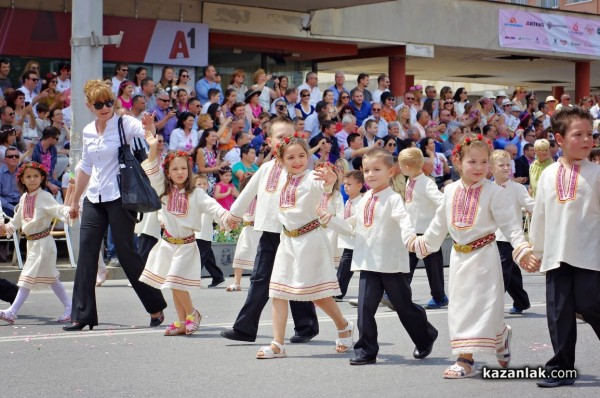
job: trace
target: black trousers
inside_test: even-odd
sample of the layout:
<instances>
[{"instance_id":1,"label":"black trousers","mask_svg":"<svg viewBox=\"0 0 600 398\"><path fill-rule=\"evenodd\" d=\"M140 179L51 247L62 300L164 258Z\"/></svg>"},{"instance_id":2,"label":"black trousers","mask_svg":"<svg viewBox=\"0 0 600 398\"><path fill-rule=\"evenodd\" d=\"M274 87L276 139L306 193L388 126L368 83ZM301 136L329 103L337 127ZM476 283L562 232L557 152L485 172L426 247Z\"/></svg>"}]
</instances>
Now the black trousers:
<instances>
[{"instance_id":1,"label":"black trousers","mask_svg":"<svg viewBox=\"0 0 600 398\"><path fill-rule=\"evenodd\" d=\"M443 256L441 249L424 258L423 260L430 288L431 295L436 302L442 302L445 296L444 285ZM412 283L413 276L419 260L416 254L412 252L409 252L409 262L410 266L409 283Z\"/></svg>"},{"instance_id":2,"label":"black trousers","mask_svg":"<svg viewBox=\"0 0 600 398\"><path fill-rule=\"evenodd\" d=\"M138 245L137 250L142 259L143 264L145 265L147 261L150 252L155 245L159 241L155 237L141 233L138 238Z\"/></svg>"},{"instance_id":3,"label":"black trousers","mask_svg":"<svg viewBox=\"0 0 600 398\"><path fill-rule=\"evenodd\" d=\"M436 328L428 322L425 310L412 302L412 294L409 279L409 274L403 273L383 273L367 271L361 271L359 283L358 314L358 328L361 336L354 346L356 356L374 359L379 351L377 327L375 316L378 307L385 290L398 315L403 326L418 349L423 350L429 347L436 338L438 333Z\"/></svg>"},{"instance_id":4,"label":"black trousers","mask_svg":"<svg viewBox=\"0 0 600 398\"><path fill-rule=\"evenodd\" d=\"M555 369L566 370L574 369L575 363L575 349L577 337L577 329L575 313L580 313L589 324L600 340L600 271L596 271L574 267L566 263L561 262L559 268L546 272L546 281L547 319L554 355L546 364L546 369L551 370ZM594 262L598 259L590 259Z\"/></svg>"},{"instance_id":5,"label":"black trousers","mask_svg":"<svg viewBox=\"0 0 600 398\"><path fill-rule=\"evenodd\" d=\"M201 256L201 267L205 267L213 279L213 282L223 280L224 276L223 272L218 266L212 248L212 243L213 242L199 239L195 239Z\"/></svg>"},{"instance_id":6,"label":"black trousers","mask_svg":"<svg viewBox=\"0 0 600 398\"><path fill-rule=\"evenodd\" d=\"M351 266L353 254L353 249L344 249L341 257L337 272L337 277L341 292L341 299L346 295L349 283L354 273L351 270Z\"/></svg>"},{"instance_id":7,"label":"black trousers","mask_svg":"<svg viewBox=\"0 0 600 398\"><path fill-rule=\"evenodd\" d=\"M135 215L122 208L120 199L108 202L92 203L85 197L83 208L80 232L80 249L73 290L72 313L72 320L95 326L98 322L95 292L95 284L98 265L98 256L103 238L110 224L118 257L122 267L129 281L148 313L156 313L167 307L161 291L138 280L144 268L144 263L139 253L135 251L133 243L135 220Z\"/></svg>"},{"instance_id":8,"label":"black trousers","mask_svg":"<svg viewBox=\"0 0 600 398\"><path fill-rule=\"evenodd\" d=\"M513 261L512 257L513 247L509 242L500 241L496 241L500 256L502 267L503 277L505 290L513 300L513 307L523 310L530 308L530 301L527 292L524 290L523 285L522 273L518 265Z\"/></svg>"},{"instance_id":9,"label":"black trousers","mask_svg":"<svg viewBox=\"0 0 600 398\"><path fill-rule=\"evenodd\" d=\"M234 329L250 336L256 337L261 313L268 301L269 286L274 263L275 256L280 242L280 233L263 232L259 242L253 270L250 279L250 285L246 301L241 310L233 326ZM314 305L312 302L290 301L290 305L292 316L294 320L296 334L303 336L312 336L318 334L319 330L318 322Z\"/></svg>"},{"instance_id":10,"label":"black trousers","mask_svg":"<svg viewBox=\"0 0 600 398\"><path fill-rule=\"evenodd\" d=\"M12 304L17 294L18 290L18 286L11 282L7 280L0 278L0 300L8 302Z\"/></svg>"}]
</instances>

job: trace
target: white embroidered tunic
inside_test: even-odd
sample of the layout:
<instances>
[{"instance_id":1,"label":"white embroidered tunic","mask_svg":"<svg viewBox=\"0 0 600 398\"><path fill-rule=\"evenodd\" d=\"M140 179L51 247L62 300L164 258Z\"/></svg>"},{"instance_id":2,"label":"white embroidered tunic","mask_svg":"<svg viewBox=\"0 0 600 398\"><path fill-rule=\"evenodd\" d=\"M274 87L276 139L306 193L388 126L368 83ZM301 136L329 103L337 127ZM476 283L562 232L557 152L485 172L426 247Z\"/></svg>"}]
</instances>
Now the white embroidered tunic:
<instances>
[{"instance_id":1,"label":"white embroidered tunic","mask_svg":"<svg viewBox=\"0 0 600 398\"><path fill-rule=\"evenodd\" d=\"M500 185L504 190L504 194L503 196L507 207L508 207L513 211L519 222L519 224L523 229L522 216L522 211L523 207L528 212L532 213L534 208L534 199L529 194L527 190L523 185L508 179L504 184ZM496 240L508 242L508 240L499 228L496 232Z\"/></svg>"},{"instance_id":2,"label":"white embroidered tunic","mask_svg":"<svg viewBox=\"0 0 600 398\"><path fill-rule=\"evenodd\" d=\"M243 227L237 242L233 263L233 268L238 268L252 270L253 268L259 242L262 232L255 230L254 225L247 225ZM257 199L256 196L242 217L244 223L254 223Z\"/></svg>"},{"instance_id":3,"label":"white embroidered tunic","mask_svg":"<svg viewBox=\"0 0 600 398\"><path fill-rule=\"evenodd\" d=\"M335 214L338 218L346 220L355 215L357 206L362 198L362 194L360 194L353 199L348 199L343 209L343 212ZM354 249L354 237L350 235L342 234L338 234L338 246L343 249Z\"/></svg>"},{"instance_id":4,"label":"white embroidered tunic","mask_svg":"<svg viewBox=\"0 0 600 398\"><path fill-rule=\"evenodd\" d=\"M443 200L443 195L433 180L422 173L414 178L408 178L406 186L405 197L405 207L417 234L423 234L429 226L435 215L437 209L441 204Z\"/></svg>"}]
</instances>

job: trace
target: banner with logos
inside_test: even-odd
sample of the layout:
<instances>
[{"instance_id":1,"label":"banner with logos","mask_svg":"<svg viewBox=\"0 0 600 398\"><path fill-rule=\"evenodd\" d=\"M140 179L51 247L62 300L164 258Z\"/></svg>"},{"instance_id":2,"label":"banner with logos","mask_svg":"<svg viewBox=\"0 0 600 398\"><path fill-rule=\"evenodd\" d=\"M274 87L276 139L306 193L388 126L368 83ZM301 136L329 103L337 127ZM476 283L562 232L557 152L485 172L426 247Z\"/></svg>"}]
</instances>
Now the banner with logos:
<instances>
[{"instance_id":1,"label":"banner with logos","mask_svg":"<svg viewBox=\"0 0 600 398\"><path fill-rule=\"evenodd\" d=\"M500 9L499 14L499 47L579 54L583 55L600 56L600 21L578 17L549 13L530 12L511 9Z\"/></svg>"}]
</instances>

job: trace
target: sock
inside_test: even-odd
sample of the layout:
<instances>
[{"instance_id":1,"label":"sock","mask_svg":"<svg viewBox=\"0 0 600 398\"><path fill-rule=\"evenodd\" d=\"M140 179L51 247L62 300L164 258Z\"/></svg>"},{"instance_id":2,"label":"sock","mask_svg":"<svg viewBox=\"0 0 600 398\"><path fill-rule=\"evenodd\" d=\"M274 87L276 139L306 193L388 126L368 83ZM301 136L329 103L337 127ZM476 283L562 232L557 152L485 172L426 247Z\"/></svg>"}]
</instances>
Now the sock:
<instances>
[{"instance_id":1,"label":"sock","mask_svg":"<svg viewBox=\"0 0 600 398\"><path fill-rule=\"evenodd\" d=\"M71 303L71 301L68 296L63 284L59 281L61 280L57 280L51 284L51 287L54 292L61 302L65 308L65 309L69 309L69 313L70 313Z\"/></svg>"},{"instance_id":2,"label":"sock","mask_svg":"<svg viewBox=\"0 0 600 398\"><path fill-rule=\"evenodd\" d=\"M22 306L29 295L30 291L31 290L23 287L19 287L16 297L12 305L8 309L7 311L11 311L16 317L21 307Z\"/></svg>"}]
</instances>

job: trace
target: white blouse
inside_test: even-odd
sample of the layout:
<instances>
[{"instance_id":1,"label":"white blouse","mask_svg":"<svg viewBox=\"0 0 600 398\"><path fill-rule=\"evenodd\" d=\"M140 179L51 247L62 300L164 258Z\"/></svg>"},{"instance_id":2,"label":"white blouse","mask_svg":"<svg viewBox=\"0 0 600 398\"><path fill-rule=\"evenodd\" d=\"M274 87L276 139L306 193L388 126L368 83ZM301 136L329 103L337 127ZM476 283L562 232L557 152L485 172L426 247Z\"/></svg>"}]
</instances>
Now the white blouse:
<instances>
[{"instance_id":1,"label":"white blouse","mask_svg":"<svg viewBox=\"0 0 600 398\"><path fill-rule=\"evenodd\" d=\"M173 130L170 137L169 146L169 150L179 150L187 152L197 147L199 142L199 136L197 132L191 131L189 135L186 135L183 129L179 128Z\"/></svg>"},{"instance_id":2,"label":"white blouse","mask_svg":"<svg viewBox=\"0 0 600 398\"><path fill-rule=\"evenodd\" d=\"M118 122L119 116L115 113L112 118L108 120L103 134L98 134L95 121L88 124L83 130L83 151L82 158L78 166L86 174L91 176L87 189L86 196L93 203L114 201L120 198L120 191L118 181L119 170L118 155L118 150L120 143L118 128ZM127 142L131 143L134 137L145 139L145 130L141 122L132 116L123 115L123 127Z\"/></svg>"}]
</instances>

